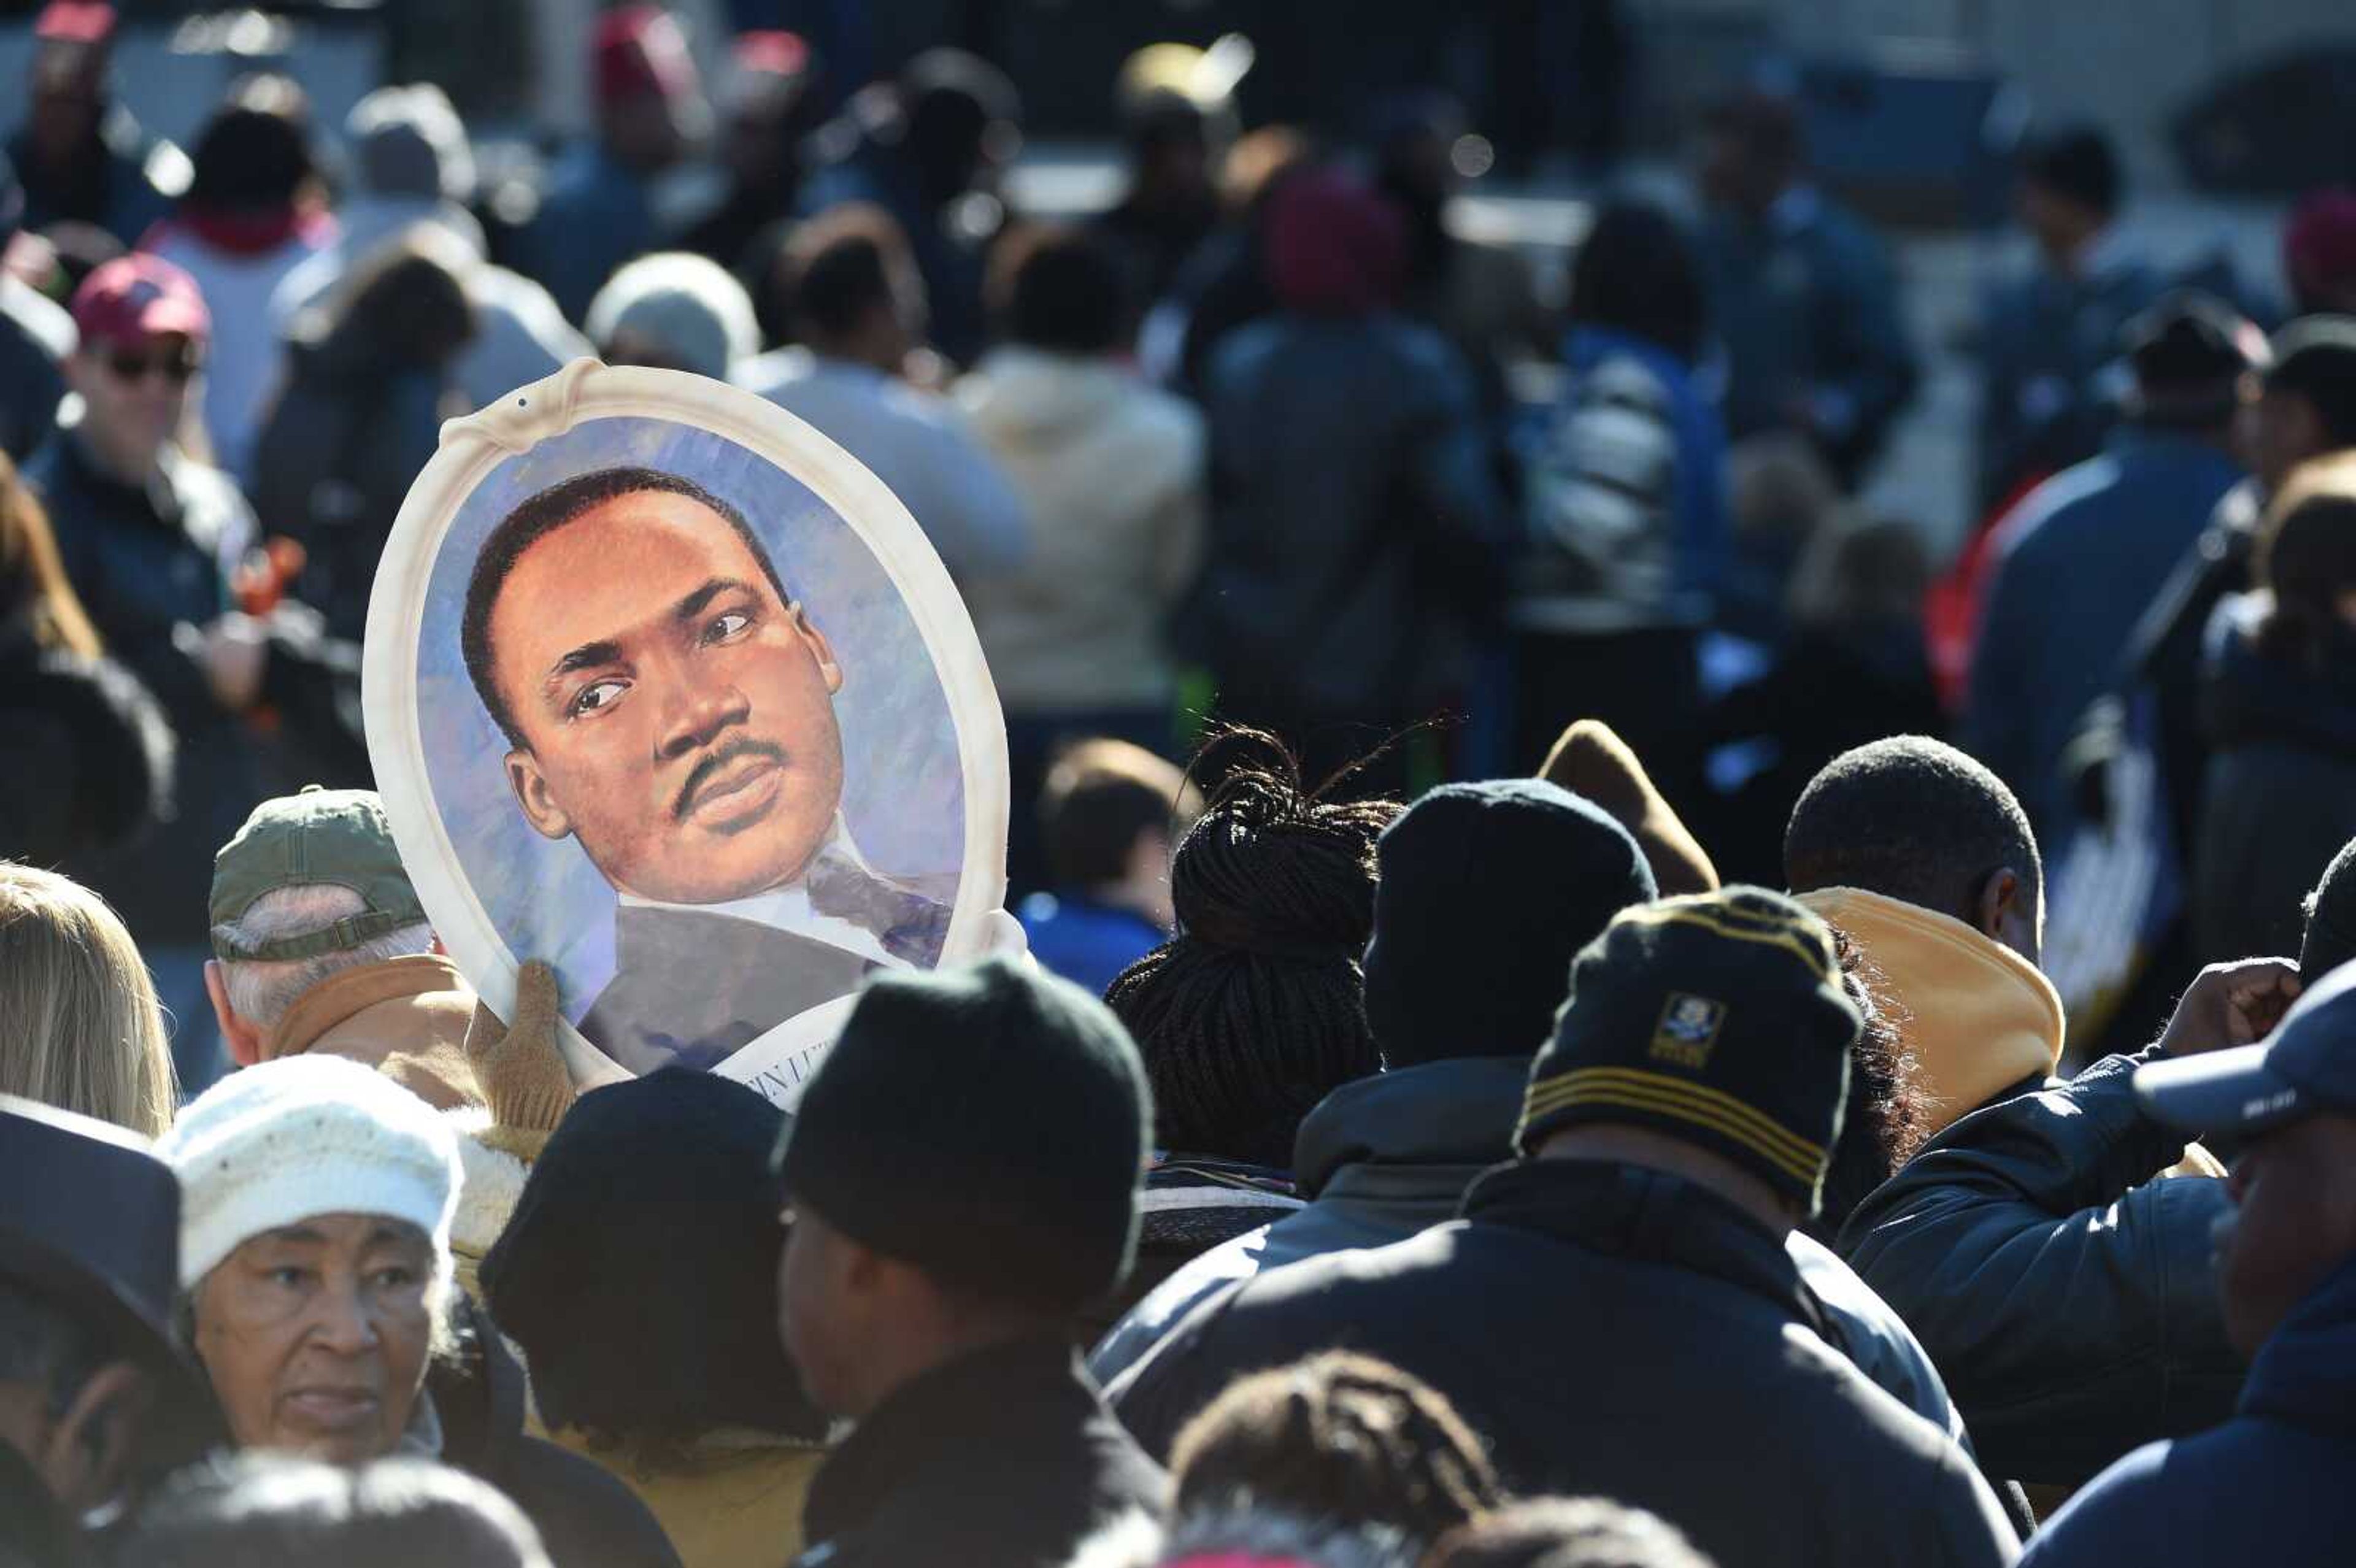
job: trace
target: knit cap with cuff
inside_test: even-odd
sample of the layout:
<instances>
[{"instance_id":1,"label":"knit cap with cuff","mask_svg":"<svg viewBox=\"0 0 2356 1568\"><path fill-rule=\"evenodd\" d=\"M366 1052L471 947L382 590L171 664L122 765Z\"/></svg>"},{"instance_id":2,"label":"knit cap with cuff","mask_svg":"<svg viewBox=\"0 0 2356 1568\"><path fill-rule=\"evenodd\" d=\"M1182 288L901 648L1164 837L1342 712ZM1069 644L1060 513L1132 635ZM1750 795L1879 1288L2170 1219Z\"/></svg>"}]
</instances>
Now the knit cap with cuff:
<instances>
[{"instance_id":1,"label":"knit cap with cuff","mask_svg":"<svg viewBox=\"0 0 2356 1568\"><path fill-rule=\"evenodd\" d=\"M296 794L262 802L216 857L208 915L216 955L221 961L300 961L350 950L368 941L424 922L426 917L398 852L380 795L369 790L328 790L313 784ZM233 925L264 895L291 887L341 886L359 895L365 908L322 929L242 946L224 939L224 928Z\"/></svg>"},{"instance_id":2,"label":"knit cap with cuff","mask_svg":"<svg viewBox=\"0 0 2356 1568\"><path fill-rule=\"evenodd\" d=\"M1365 1013L1387 1065L1393 1069L1466 1056L1527 1056L1543 1045L1565 991L1569 955L1600 933L1617 912L1655 898L1654 876L1632 835L1600 806L1544 781L1515 779L1445 785L1427 793L1386 829L1377 842L1373 937L1363 962Z\"/></svg>"},{"instance_id":3,"label":"knit cap with cuff","mask_svg":"<svg viewBox=\"0 0 2356 1568\"><path fill-rule=\"evenodd\" d=\"M1821 920L1782 894L1737 886L1714 894L1670 900L1625 912L1578 956L1554 1038L1534 1062L1516 1147L1526 1157L1564 1128L1596 1123L1649 1127L1728 1157L1815 1215L1846 1097L1851 1052L1862 1025L1843 990L1830 932Z\"/></svg>"},{"instance_id":4,"label":"knit cap with cuff","mask_svg":"<svg viewBox=\"0 0 2356 1568\"><path fill-rule=\"evenodd\" d=\"M1636 753L1609 726L1595 719L1581 719L1564 730L1540 769L1540 777L1595 803L1626 827L1643 849L1662 897L1717 891L1721 882L1713 862L1654 784Z\"/></svg>"},{"instance_id":5,"label":"knit cap with cuff","mask_svg":"<svg viewBox=\"0 0 2356 1568\"><path fill-rule=\"evenodd\" d=\"M964 968L878 975L866 987L780 1139L776 1163L786 1200L872 1249L916 1266L943 1284L1055 1310L1073 1310L1118 1288L1133 1259L1151 1115L1143 1070L1127 1031L1108 1008L1070 983L996 956Z\"/></svg>"},{"instance_id":6,"label":"knit cap with cuff","mask_svg":"<svg viewBox=\"0 0 2356 1568\"><path fill-rule=\"evenodd\" d=\"M377 1071L339 1057L304 1055L262 1063L233 1072L185 1108L155 1151L174 1170L182 1189L180 1284L191 1290L235 1249L252 1237L327 1213L380 1215L412 1224L430 1236L438 1263L446 1262L460 1171L454 1136L431 1106Z\"/></svg>"}]
</instances>

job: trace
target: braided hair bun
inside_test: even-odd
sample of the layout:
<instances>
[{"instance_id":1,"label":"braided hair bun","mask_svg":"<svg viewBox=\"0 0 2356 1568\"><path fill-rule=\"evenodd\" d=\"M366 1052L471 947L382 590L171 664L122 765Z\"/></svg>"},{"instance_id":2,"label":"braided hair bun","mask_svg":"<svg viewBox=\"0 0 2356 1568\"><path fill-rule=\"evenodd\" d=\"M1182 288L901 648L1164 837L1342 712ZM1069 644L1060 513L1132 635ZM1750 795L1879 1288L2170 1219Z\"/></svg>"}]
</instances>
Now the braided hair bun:
<instances>
[{"instance_id":1,"label":"braided hair bun","mask_svg":"<svg viewBox=\"0 0 2356 1568\"><path fill-rule=\"evenodd\" d=\"M1379 1071L1379 1056L1365 1018L1360 958L1372 931L1376 839L1401 808L1392 801L1337 801L1304 787L1298 762L1280 741L1262 731L1237 729L1214 734L1189 772L1215 778L1207 805L1173 855L1172 887L1179 933L1117 977L1105 998L1136 1038L1153 1089L1157 1142L1165 1149L1289 1168L1300 1119L1334 1086Z\"/></svg>"}]
</instances>

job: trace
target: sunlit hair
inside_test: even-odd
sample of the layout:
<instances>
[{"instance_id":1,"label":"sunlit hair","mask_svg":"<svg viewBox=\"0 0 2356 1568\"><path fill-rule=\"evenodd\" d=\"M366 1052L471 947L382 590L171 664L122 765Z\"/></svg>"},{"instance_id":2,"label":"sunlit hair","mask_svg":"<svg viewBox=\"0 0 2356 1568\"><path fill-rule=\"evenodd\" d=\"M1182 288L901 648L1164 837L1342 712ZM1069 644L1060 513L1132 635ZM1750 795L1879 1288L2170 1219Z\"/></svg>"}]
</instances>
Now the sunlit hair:
<instances>
[{"instance_id":1,"label":"sunlit hair","mask_svg":"<svg viewBox=\"0 0 2356 1568\"><path fill-rule=\"evenodd\" d=\"M150 975L125 927L102 899L64 875L0 860L0 1091L111 1122L153 1139L170 1127L177 1090L163 1016Z\"/></svg>"},{"instance_id":2,"label":"sunlit hair","mask_svg":"<svg viewBox=\"0 0 2356 1568\"><path fill-rule=\"evenodd\" d=\"M5 453L0 453L0 624L23 622L38 648L95 657L102 652L101 642L62 566L52 528L43 508Z\"/></svg>"}]
</instances>

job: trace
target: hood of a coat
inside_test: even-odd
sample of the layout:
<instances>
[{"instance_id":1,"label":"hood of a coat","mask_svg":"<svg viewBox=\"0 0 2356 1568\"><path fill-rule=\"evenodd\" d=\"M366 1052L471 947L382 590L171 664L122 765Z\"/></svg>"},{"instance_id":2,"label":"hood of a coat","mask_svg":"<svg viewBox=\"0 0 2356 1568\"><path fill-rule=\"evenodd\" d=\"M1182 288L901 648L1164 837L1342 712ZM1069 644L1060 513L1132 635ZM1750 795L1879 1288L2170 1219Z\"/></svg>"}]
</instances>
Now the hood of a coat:
<instances>
[{"instance_id":1,"label":"hood of a coat","mask_svg":"<svg viewBox=\"0 0 2356 1568\"><path fill-rule=\"evenodd\" d=\"M1106 361L1012 346L989 351L958 389L958 397L972 423L993 449L1001 450L1055 446L1108 417L1125 388L1126 371Z\"/></svg>"},{"instance_id":2,"label":"hood of a coat","mask_svg":"<svg viewBox=\"0 0 2356 1568\"><path fill-rule=\"evenodd\" d=\"M2019 954L1951 917L1863 890L1833 887L1799 895L1799 901L1849 936L1883 976L1900 1018L1902 1040L1919 1066L1933 1134L2025 1079L2048 1077L2057 1070L2064 1040L2064 1012L2058 994L2045 976Z\"/></svg>"},{"instance_id":3,"label":"hood of a coat","mask_svg":"<svg viewBox=\"0 0 2356 1568\"><path fill-rule=\"evenodd\" d=\"M2314 1430L2356 1437L2356 1258L2350 1258L2301 1303L2257 1351L2239 1403L2243 1414L2280 1419Z\"/></svg>"},{"instance_id":4,"label":"hood of a coat","mask_svg":"<svg viewBox=\"0 0 2356 1568\"><path fill-rule=\"evenodd\" d=\"M2201 715L2211 741L2220 748L2273 741L2356 759L2356 631L2340 630L2319 666L2285 661L2260 651L2255 634L2267 608L2265 595L2245 593L2222 603L2210 626L2205 650Z\"/></svg>"},{"instance_id":5,"label":"hood of a coat","mask_svg":"<svg viewBox=\"0 0 2356 1568\"><path fill-rule=\"evenodd\" d=\"M1512 1140L1530 1069L1526 1055L1449 1059L1384 1072L1339 1086L1304 1117L1296 1137L1294 1173L1301 1193L1314 1200L1351 1168L1442 1168L1464 1173L1451 1179L1460 1189L1472 1171L1512 1158Z\"/></svg>"}]
</instances>

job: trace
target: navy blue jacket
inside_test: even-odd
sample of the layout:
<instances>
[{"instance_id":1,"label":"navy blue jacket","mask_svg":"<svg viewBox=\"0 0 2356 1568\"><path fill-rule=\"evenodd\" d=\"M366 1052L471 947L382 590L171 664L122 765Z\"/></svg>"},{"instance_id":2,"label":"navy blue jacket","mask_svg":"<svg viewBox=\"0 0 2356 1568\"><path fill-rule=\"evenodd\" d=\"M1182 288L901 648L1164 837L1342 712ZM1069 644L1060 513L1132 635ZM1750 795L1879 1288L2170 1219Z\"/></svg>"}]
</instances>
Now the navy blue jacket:
<instances>
[{"instance_id":1,"label":"navy blue jacket","mask_svg":"<svg viewBox=\"0 0 2356 1568\"><path fill-rule=\"evenodd\" d=\"M2069 817L2067 794L2059 777L2062 754L2090 704L2116 684L2136 625L2242 474L2224 451L2190 434L2131 426L2114 433L2103 455L2058 475L2030 494L1998 527L1997 559L1977 633L1960 742L2016 790L2051 858L2058 856Z\"/></svg>"},{"instance_id":2,"label":"navy blue jacket","mask_svg":"<svg viewBox=\"0 0 2356 1568\"><path fill-rule=\"evenodd\" d=\"M2233 1419L2201 1435L2149 1445L2120 1460L2049 1522L2021 1561L2021 1568L2069 1568L2072 1565L2264 1563L2269 1568L2345 1563L2356 1537L2356 1259L2351 1259L2312 1293L2259 1350Z\"/></svg>"},{"instance_id":3,"label":"navy blue jacket","mask_svg":"<svg viewBox=\"0 0 2356 1568\"><path fill-rule=\"evenodd\" d=\"M1734 440L1790 427L1789 405L1804 401L1814 411L1819 444L1836 468L1851 476L1877 452L1891 422L1914 392L1921 370L1904 325L1898 279L1886 246L1864 223L1810 188L1790 190L1758 224L1719 214L1703 229L1699 250L1714 306L1715 326L1727 356L1726 422Z\"/></svg>"}]
</instances>

